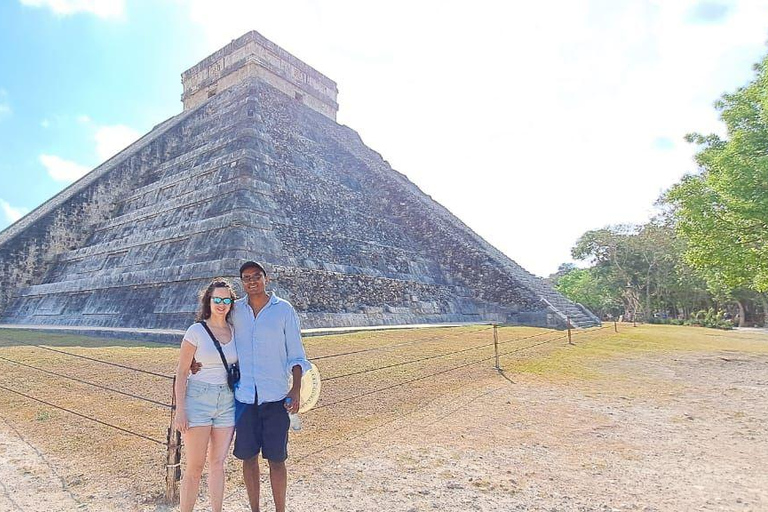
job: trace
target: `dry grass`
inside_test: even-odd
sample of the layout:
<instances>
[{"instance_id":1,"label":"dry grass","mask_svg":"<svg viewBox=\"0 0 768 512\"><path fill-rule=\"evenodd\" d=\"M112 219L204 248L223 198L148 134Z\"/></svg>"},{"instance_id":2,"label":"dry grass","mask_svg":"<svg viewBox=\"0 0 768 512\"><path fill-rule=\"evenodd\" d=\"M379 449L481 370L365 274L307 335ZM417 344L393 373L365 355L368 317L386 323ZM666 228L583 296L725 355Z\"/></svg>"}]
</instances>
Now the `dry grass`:
<instances>
[{"instance_id":1,"label":"dry grass","mask_svg":"<svg viewBox=\"0 0 768 512\"><path fill-rule=\"evenodd\" d=\"M578 380L599 378L604 375L601 371L601 362L610 359L676 352L682 353L731 351L743 353L768 354L768 346L765 342L765 333L750 331L725 331L696 327L640 324L633 328L630 324L620 324L615 334L613 324L606 324L603 328L575 332L573 345L562 344L553 351L551 346L538 353L527 352L523 358L508 364L508 368L514 372L536 374L551 380Z\"/></svg>"},{"instance_id":2,"label":"dry grass","mask_svg":"<svg viewBox=\"0 0 768 512\"><path fill-rule=\"evenodd\" d=\"M449 402L452 394L476 385L479 391L497 375L493 368L493 331L487 326L366 332L309 338L304 340L309 357L315 361L324 379L322 397L315 410L305 414L304 421L311 436L298 436L291 441L292 460L329 455L343 445L385 425L398 425L402 418L417 413L423 403ZM168 345L9 330L0 333L0 385L163 442L169 419L169 409L7 362L11 360L167 403L170 399L172 381L59 353L30 345L38 345L168 375L173 373L178 348ZM109 498L110 493L120 492L132 502L155 502L163 492L164 446L110 428L0 389L0 408L4 422L38 448L58 467L69 489L87 499ZM618 377L602 373L604 360L664 352L719 351L727 350L768 354L764 336L747 332L725 332L686 327L621 325L615 334L612 324L598 330L574 332L574 346L561 339L565 332L521 327L501 327L498 332L502 366L508 379L523 373L550 381L576 383ZM230 465L229 479L240 485L236 465Z\"/></svg>"}]
</instances>

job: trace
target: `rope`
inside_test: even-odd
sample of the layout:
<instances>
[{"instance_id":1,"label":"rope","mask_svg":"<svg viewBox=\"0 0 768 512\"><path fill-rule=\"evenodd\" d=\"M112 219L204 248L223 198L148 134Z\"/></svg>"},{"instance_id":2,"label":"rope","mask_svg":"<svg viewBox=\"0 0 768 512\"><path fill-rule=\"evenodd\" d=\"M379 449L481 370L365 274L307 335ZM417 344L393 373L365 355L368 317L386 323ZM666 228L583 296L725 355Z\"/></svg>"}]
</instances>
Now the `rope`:
<instances>
[{"instance_id":1,"label":"rope","mask_svg":"<svg viewBox=\"0 0 768 512\"><path fill-rule=\"evenodd\" d=\"M318 406L312 410L316 410L399 387L481 363L496 358L495 355L473 361L394 384ZM0 385L1 389L94 422L164 446L168 443L123 428L51 403L46 401ZM157 401L97 384L47 370L0 356L2 360L49 374L53 375L169 408L174 406ZM331 377L324 380L329 381L349 376L362 374L467 352L493 346L493 342L452 352L417 359ZM62 354L171 380L173 376L158 373L48 347L24 342L19 342L25 345ZM430 338L380 347L318 357L314 360L375 351L430 341L444 338ZM506 356L566 338L567 334L554 338L548 339L538 343L500 354L499 358ZM552 332L546 331L526 337L499 342L498 345L535 338ZM604 326L591 332L593 333L609 327ZM481 332L493 328L490 326L477 332ZM459 335L465 336L466 332Z\"/></svg>"},{"instance_id":2,"label":"rope","mask_svg":"<svg viewBox=\"0 0 768 512\"><path fill-rule=\"evenodd\" d=\"M314 451L305 454L298 457L296 461L301 461L333 448L358 440L371 432L382 428L406 417L411 416L421 411L416 410L380 423L353 436L348 436L337 442L328 444ZM482 393L473 397L463 404L445 413L441 417L426 425L431 425L449 416L465 407L481 397L497 392L506 387L500 387ZM406 425L396 429L390 433L396 432L409 427Z\"/></svg>"},{"instance_id":3,"label":"rope","mask_svg":"<svg viewBox=\"0 0 768 512\"><path fill-rule=\"evenodd\" d=\"M465 352L493 346L493 343L478 346L451 352L430 356L408 361L390 364L381 367L377 367L372 369L362 370L345 374L329 377L324 379L326 382L345 377L357 375L371 372L405 365L448 356Z\"/></svg>"},{"instance_id":4,"label":"rope","mask_svg":"<svg viewBox=\"0 0 768 512\"><path fill-rule=\"evenodd\" d=\"M575 332L574 334L578 335L579 338L581 338L592 335L593 334L601 331L605 329L612 328L612 326L601 326L601 327L587 331Z\"/></svg>"},{"instance_id":5,"label":"rope","mask_svg":"<svg viewBox=\"0 0 768 512\"><path fill-rule=\"evenodd\" d=\"M499 344L505 344L510 342L519 341L523 341L529 339L531 339L548 334L552 334L552 330L548 330L536 334L520 338L514 338L509 340L501 341L500 340Z\"/></svg>"},{"instance_id":6,"label":"rope","mask_svg":"<svg viewBox=\"0 0 768 512\"><path fill-rule=\"evenodd\" d=\"M446 373L467 367L476 364L490 360L495 358L495 355L489 357L463 364L458 366L435 372L402 382L402 383L395 384L364 393L344 398L327 404L323 404L313 408L310 412L358 398L360 398L408 384ZM567 337L567 334L559 337L551 339L526 347L524 347L498 355L500 357L526 350L551 342L561 340Z\"/></svg>"},{"instance_id":7,"label":"rope","mask_svg":"<svg viewBox=\"0 0 768 512\"><path fill-rule=\"evenodd\" d=\"M39 371L48 374L60 377L91 386L137 399L161 406L170 408L171 405L137 395L122 391L116 389L90 382L77 378L61 374L7 358L0 356L0 359L11 363Z\"/></svg>"},{"instance_id":8,"label":"rope","mask_svg":"<svg viewBox=\"0 0 768 512\"><path fill-rule=\"evenodd\" d=\"M447 337L434 337L430 338L424 338L416 340L377 347L341 353L325 355L311 358L313 361L356 354L376 351L410 345L418 344L423 342L438 341L444 341ZM480 333L488 330L492 328L492 326L491 326L469 333L456 333L450 337L466 336L467 335Z\"/></svg>"},{"instance_id":9,"label":"rope","mask_svg":"<svg viewBox=\"0 0 768 512\"><path fill-rule=\"evenodd\" d=\"M365 370L356 371L345 374L329 377L324 379L326 382L345 377L357 375L390 368L397 367L424 361L453 355L470 351L494 346L494 343L490 343L456 351L430 356L408 361L401 362ZM535 335L519 339L508 340L503 342L499 342L498 345L507 344L513 342L533 338L545 334L552 334L550 330L543 333L538 333ZM554 338L558 340L562 338Z\"/></svg>"},{"instance_id":10,"label":"rope","mask_svg":"<svg viewBox=\"0 0 768 512\"><path fill-rule=\"evenodd\" d=\"M19 341L19 343L24 344L24 345L54 352L95 362L138 372L164 378L171 380L174 376L170 375L162 374L129 366L102 360L78 354L76 354L53 348Z\"/></svg>"},{"instance_id":11,"label":"rope","mask_svg":"<svg viewBox=\"0 0 768 512\"><path fill-rule=\"evenodd\" d=\"M165 442L123 428L71 410L48 402L40 399L0 385L0 389L19 395L28 399L42 403L49 406L69 413L105 426L118 430L127 434L135 436L165 446Z\"/></svg>"},{"instance_id":12,"label":"rope","mask_svg":"<svg viewBox=\"0 0 768 512\"><path fill-rule=\"evenodd\" d=\"M526 347L522 347L518 349L500 354L499 353L499 357L502 357L516 353L540 346L554 341L558 341L567 338L567 334L556 338L545 340L541 342Z\"/></svg>"}]
</instances>

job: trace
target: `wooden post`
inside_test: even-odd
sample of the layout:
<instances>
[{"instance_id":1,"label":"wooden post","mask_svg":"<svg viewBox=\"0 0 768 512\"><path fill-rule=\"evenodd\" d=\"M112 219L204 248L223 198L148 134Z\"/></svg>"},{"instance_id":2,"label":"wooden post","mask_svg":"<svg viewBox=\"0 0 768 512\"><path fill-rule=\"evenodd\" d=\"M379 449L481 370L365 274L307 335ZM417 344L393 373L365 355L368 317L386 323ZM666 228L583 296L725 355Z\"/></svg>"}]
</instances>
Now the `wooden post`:
<instances>
[{"instance_id":1,"label":"wooden post","mask_svg":"<svg viewBox=\"0 0 768 512\"><path fill-rule=\"evenodd\" d=\"M498 372L499 371L501 370L499 361L498 342L498 333L497 328L498 328L497 324L493 324L494 345L495 357L495 368Z\"/></svg>"},{"instance_id":2,"label":"wooden post","mask_svg":"<svg viewBox=\"0 0 768 512\"><path fill-rule=\"evenodd\" d=\"M617 322L618 321L614 320L614 330L617 334L618 331L617 326Z\"/></svg>"},{"instance_id":3,"label":"wooden post","mask_svg":"<svg viewBox=\"0 0 768 512\"><path fill-rule=\"evenodd\" d=\"M567 319L567 325L568 333L567 331L568 339L568 343L571 345L573 345L572 339L572 335L571 330L572 325L568 316Z\"/></svg>"},{"instance_id":4,"label":"wooden post","mask_svg":"<svg viewBox=\"0 0 768 512\"><path fill-rule=\"evenodd\" d=\"M174 426L176 410L175 387L176 380L174 376L173 383L171 405L170 423L167 434L166 473L166 479L165 502L173 506L179 502L179 483L181 476L181 469L180 465L181 453L181 434Z\"/></svg>"}]
</instances>

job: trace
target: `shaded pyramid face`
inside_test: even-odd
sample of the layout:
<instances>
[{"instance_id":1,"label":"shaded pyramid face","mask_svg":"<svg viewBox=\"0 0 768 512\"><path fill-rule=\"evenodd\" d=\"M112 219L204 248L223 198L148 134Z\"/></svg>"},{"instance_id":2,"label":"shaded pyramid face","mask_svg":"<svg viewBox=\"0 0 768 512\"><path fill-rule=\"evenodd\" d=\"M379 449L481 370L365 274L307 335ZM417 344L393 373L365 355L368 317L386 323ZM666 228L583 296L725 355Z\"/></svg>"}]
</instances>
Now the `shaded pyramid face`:
<instances>
[{"instance_id":1,"label":"shaded pyramid face","mask_svg":"<svg viewBox=\"0 0 768 512\"><path fill-rule=\"evenodd\" d=\"M215 276L236 277L241 262L251 259L267 263L275 293L293 302L306 327L488 321L557 326L569 316L576 325L595 325L598 319L558 294L496 250L366 147L355 132L312 110L254 77L215 96L203 105L162 123L147 135L0 235L0 261L6 296L1 322L155 328L185 328L193 319L199 291Z\"/></svg>"}]
</instances>

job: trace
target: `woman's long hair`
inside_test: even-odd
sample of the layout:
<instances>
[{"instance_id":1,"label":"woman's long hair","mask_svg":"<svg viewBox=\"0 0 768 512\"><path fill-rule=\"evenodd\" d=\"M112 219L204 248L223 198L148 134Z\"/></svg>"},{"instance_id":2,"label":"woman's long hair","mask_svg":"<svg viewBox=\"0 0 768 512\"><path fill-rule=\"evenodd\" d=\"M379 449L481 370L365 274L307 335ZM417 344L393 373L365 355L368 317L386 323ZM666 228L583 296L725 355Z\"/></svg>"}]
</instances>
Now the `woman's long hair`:
<instances>
[{"instance_id":1,"label":"woman's long hair","mask_svg":"<svg viewBox=\"0 0 768 512\"><path fill-rule=\"evenodd\" d=\"M224 288L229 289L230 297L233 301L237 298L232 285L229 281L223 278L215 278L205 289L201 290L200 299L200 307L196 317L196 321L201 321L209 319L211 315L211 300L214 289L219 288ZM226 316L226 321L231 323L230 317L235 306L233 302Z\"/></svg>"}]
</instances>

